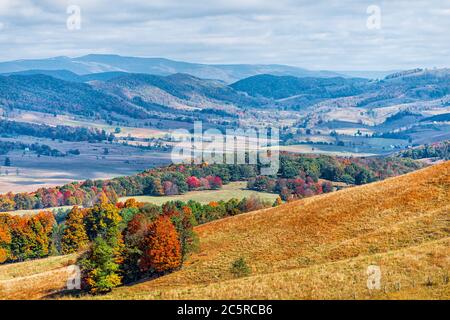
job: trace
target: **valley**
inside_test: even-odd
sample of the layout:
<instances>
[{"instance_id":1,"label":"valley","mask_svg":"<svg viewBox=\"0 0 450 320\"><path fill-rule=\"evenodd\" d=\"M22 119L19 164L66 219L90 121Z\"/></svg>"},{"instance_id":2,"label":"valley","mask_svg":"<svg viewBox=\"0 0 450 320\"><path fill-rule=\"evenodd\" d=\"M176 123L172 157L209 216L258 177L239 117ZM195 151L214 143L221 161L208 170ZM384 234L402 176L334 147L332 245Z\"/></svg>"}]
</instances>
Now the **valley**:
<instances>
[{"instance_id":1,"label":"valley","mask_svg":"<svg viewBox=\"0 0 450 320\"><path fill-rule=\"evenodd\" d=\"M210 66L169 61L92 54L84 57L35 62L0 63L0 164L0 299L402 299L406 298L433 299L448 297L449 211L450 69L419 69L395 72L380 79L356 78L328 71L311 71L283 66ZM225 151L226 155L241 154L246 164L224 164L222 133L233 131L234 149ZM174 163L189 156L172 153L181 147L187 148L200 139L203 157L195 162ZM83 289L66 292L66 278L74 264L82 268ZM277 155L278 165L270 175L262 174L262 163L247 163L256 150L260 158ZM382 288L375 290L367 289L367 267L375 265L382 269ZM276 145L247 135L253 130L262 130L273 127L280 130ZM207 151L219 157L219 164L206 157ZM95 260L104 253L107 264ZM154 258L156 247L164 258Z\"/></svg>"},{"instance_id":2,"label":"valley","mask_svg":"<svg viewBox=\"0 0 450 320\"><path fill-rule=\"evenodd\" d=\"M276 124L280 131L280 150L296 153L326 154L353 157L365 157L387 155L416 146L450 140L449 73L447 69L429 70L419 69L408 72L399 72L380 80L334 76L319 77L286 75L253 75L229 84L216 80L201 79L187 74L155 75L112 69L102 73L87 73L81 76L69 71L38 69L6 73L0 76L0 120L17 123L102 131L114 138L109 141L64 141L60 139L33 136L28 132L18 133L7 129L0 136L0 143L23 143L11 151L11 146L0 154L0 166L8 156L12 161L12 168L2 167L0 178L0 193L11 191L31 191L40 185L53 186L73 180L108 178L132 174L153 167L169 163L171 150L176 143L171 133L179 129L192 129L195 121L202 122L203 130L214 129L224 132L228 129L245 129L266 127ZM56 157L25 150L34 142L62 154L74 151L80 154ZM110 57L92 56L91 58L120 63L122 57Z\"/></svg>"}]
</instances>

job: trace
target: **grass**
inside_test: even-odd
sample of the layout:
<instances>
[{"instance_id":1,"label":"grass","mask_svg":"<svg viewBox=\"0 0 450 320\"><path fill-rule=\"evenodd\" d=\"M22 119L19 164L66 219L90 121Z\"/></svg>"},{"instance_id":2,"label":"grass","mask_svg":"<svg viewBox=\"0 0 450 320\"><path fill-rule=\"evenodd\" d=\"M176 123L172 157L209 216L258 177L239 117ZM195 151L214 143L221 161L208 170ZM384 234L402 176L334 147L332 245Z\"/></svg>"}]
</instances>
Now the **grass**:
<instances>
[{"instance_id":1,"label":"grass","mask_svg":"<svg viewBox=\"0 0 450 320\"><path fill-rule=\"evenodd\" d=\"M195 228L200 240L200 250L189 258L180 270L156 279L118 288L108 295L94 297L85 295L83 299L410 299L450 299L449 277L450 263L450 161L406 175L367 185L342 190L334 193L316 196L272 208L215 221ZM378 265L381 270L381 290L371 290L367 288L367 269L369 265ZM245 261L248 276L236 278L231 267L238 260ZM43 273L44 286L48 287L56 278L48 279L48 273ZM30 296L35 299L41 289L32 287ZM6 266L1 266L0 275Z\"/></svg>"},{"instance_id":2,"label":"grass","mask_svg":"<svg viewBox=\"0 0 450 320\"><path fill-rule=\"evenodd\" d=\"M119 199L119 201L125 201L130 198L133 198L141 202L152 203L157 205L161 205L169 201L174 201L178 200L186 202L192 200L205 204L206 204L212 201L219 201L221 200L226 201L235 198L241 199L255 196L273 203L278 196L279 195L275 194L255 191L246 189L246 182L232 182L226 185L225 185L219 190L192 191L182 195L168 196L146 196L124 197Z\"/></svg>"},{"instance_id":3,"label":"grass","mask_svg":"<svg viewBox=\"0 0 450 320\"><path fill-rule=\"evenodd\" d=\"M30 215L38 213L43 211L47 211L54 212L58 210L66 210L71 209L74 207L72 206L61 206L59 207L53 207L41 209L23 210L19 210L8 212L3 212L0 214L19 215Z\"/></svg>"},{"instance_id":4,"label":"grass","mask_svg":"<svg viewBox=\"0 0 450 320\"><path fill-rule=\"evenodd\" d=\"M34 260L0 266L0 300L5 299L38 299L54 293L58 292L65 287L69 274L67 266L73 264L76 259L75 255L52 257L44 259Z\"/></svg>"}]
</instances>

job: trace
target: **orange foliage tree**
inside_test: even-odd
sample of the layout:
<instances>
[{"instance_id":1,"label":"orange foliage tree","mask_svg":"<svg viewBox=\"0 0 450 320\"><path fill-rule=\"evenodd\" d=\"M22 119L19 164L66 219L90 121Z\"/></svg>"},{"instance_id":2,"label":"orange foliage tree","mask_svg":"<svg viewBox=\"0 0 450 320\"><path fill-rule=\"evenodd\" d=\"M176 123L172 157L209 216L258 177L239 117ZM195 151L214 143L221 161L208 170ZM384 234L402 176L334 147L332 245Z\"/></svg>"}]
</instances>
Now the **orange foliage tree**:
<instances>
[{"instance_id":1,"label":"orange foliage tree","mask_svg":"<svg viewBox=\"0 0 450 320\"><path fill-rule=\"evenodd\" d=\"M8 227L10 236L9 250L10 254L8 260L15 261L22 261L28 259L39 258L48 256L50 252L52 231L56 222L52 212L41 212L32 216L11 216L3 220Z\"/></svg>"},{"instance_id":2,"label":"orange foliage tree","mask_svg":"<svg viewBox=\"0 0 450 320\"><path fill-rule=\"evenodd\" d=\"M179 268L182 263L182 258L181 247L178 234L175 227L168 217L161 216L153 223L149 226L148 233L144 240L143 255L140 261L140 267L143 272L150 271L158 273L164 273Z\"/></svg>"},{"instance_id":3,"label":"orange foliage tree","mask_svg":"<svg viewBox=\"0 0 450 320\"><path fill-rule=\"evenodd\" d=\"M0 263L1 263L5 262L8 258L10 253L9 252L9 248L11 241L11 235L10 235L8 226L4 222L0 220Z\"/></svg>"}]
</instances>

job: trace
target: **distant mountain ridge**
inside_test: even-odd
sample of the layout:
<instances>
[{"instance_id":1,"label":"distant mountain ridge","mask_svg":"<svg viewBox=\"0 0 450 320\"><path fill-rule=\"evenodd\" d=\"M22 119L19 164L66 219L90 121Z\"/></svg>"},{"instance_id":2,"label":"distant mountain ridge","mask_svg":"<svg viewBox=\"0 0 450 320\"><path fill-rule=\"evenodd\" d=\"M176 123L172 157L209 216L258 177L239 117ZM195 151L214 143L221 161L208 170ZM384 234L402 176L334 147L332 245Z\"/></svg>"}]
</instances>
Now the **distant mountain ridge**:
<instances>
[{"instance_id":1,"label":"distant mountain ridge","mask_svg":"<svg viewBox=\"0 0 450 320\"><path fill-rule=\"evenodd\" d=\"M116 77L118 77L129 74L125 72L116 71L95 73L82 75L77 74L71 71L65 70L46 70L32 69L30 70L20 71L8 73L0 74L3 76L23 76L40 75L44 75L52 77L57 79L74 82L78 82L101 81L106 81Z\"/></svg>"},{"instance_id":2,"label":"distant mountain ridge","mask_svg":"<svg viewBox=\"0 0 450 320\"><path fill-rule=\"evenodd\" d=\"M450 69L425 70L417 69L386 76L383 80L371 80L360 78L344 78L340 77L328 78L313 78L305 77L301 78L289 76L259 75L243 79L230 85L234 89L254 97L263 97L277 100L286 99L326 99L344 97L358 96L361 100L356 106L361 106L371 104L375 106L377 102L389 102L394 99L400 99L398 103L408 102L416 100L436 99L450 94Z\"/></svg>"},{"instance_id":3,"label":"distant mountain ridge","mask_svg":"<svg viewBox=\"0 0 450 320\"><path fill-rule=\"evenodd\" d=\"M10 73L21 72L31 70L66 70L74 73L78 75L83 75L95 73L112 72L144 73L164 76L179 73L184 73L192 75L199 78L220 80L227 83L231 83L241 79L260 74L287 75L299 77L335 77L344 75L330 71L314 71L301 68L283 65L241 64L232 64L228 65L220 64L215 65L183 62L160 58L125 57L126 56L112 55L93 54L75 58L63 57L57 57L46 59L20 60L4 62L0 62L0 73Z\"/></svg>"}]
</instances>

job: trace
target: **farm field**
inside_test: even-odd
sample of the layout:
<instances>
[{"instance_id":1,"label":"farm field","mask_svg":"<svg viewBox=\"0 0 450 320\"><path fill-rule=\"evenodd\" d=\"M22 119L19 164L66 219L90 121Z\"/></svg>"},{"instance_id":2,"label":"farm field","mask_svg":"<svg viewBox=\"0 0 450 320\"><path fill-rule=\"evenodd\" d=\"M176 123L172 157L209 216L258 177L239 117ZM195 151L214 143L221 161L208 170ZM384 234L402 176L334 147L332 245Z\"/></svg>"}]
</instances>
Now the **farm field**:
<instances>
[{"instance_id":1,"label":"farm field","mask_svg":"<svg viewBox=\"0 0 450 320\"><path fill-rule=\"evenodd\" d=\"M405 148L408 144L408 140L397 139L375 138L367 138L363 136L359 137L348 135L344 136L340 136L339 139L345 143L345 146L333 145L309 144L297 144L282 146L280 146L280 151L285 151L294 153L324 154L333 156L358 157L364 157L384 155L397 151L401 148ZM311 141L318 140L320 141L323 136L313 136L315 135L306 137Z\"/></svg>"},{"instance_id":2,"label":"farm field","mask_svg":"<svg viewBox=\"0 0 450 320\"><path fill-rule=\"evenodd\" d=\"M67 210L73 208L73 206L61 206L59 207L54 207L42 209L24 210L19 210L7 212L2 212L2 214L17 215L32 215L38 213L42 211L56 212L56 211L61 209L63 210Z\"/></svg>"},{"instance_id":3,"label":"farm field","mask_svg":"<svg viewBox=\"0 0 450 320\"><path fill-rule=\"evenodd\" d=\"M157 138L169 133L169 131L155 128L143 128L127 126L118 126L122 129L120 133L115 133L116 126L105 123L101 121L93 121L90 119L77 118L73 116L63 115L58 115L56 116L49 114L39 112L25 111L27 112L14 113L10 113L7 119L16 121L55 126L60 125L66 126L83 127L104 130L109 133L114 133L118 137L128 137L128 136L136 138ZM0 117L4 119L6 117Z\"/></svg>"},{"instance_id":4,"label":"farm field","mask_svg":"<svg viewBox=\"0 0 450 320\"><path fill-rule=\"evenodd\" d=\"M46 144L63 152L72 149L79 149L81 154L76 156L56 157L43 156L39 157L35 154L16 151L8 153L12 167L0 167L0 193L15 192L30 192L42 187L50 187L65 184L74 181L79 181L89 179L105 179L127 175L131 175L156 166L167 165L170 161L170 153L146 150L116 144L71 142L57 142L46 139L38 139L39 143ZM0 162L2 165L6 156L0 156ZM25 137L20 141L29 142ZM103 154L106 147L108 154Z\"/></svg>"},{"instance_id":5,"label":"farm field","mask_svg":"<svg viewBox=\"0 0 450 320\"><path fill-rule=\"evenodd\" d=\"M212 201L219 201L221 200L226 201L235 198L242 199L254 196L258 197L262 200L265 200L273 203L278 196L279 195L275 194L255 191L246 189L247 182L232 182L226 185L225 185L219 190L191 191L183 195L167 196L148 196L126 197L120 198L119 201L125 201L128 199L133 198L141 202L152 203L157 205L161 205L169 201L175 201L179 200L185 202L192 200L199 202L203 204L207 204Z\"/></svg>"},{"instance_id":6,"label":"farm field","mask_svg":"<svg viewBox=\"0 0 450 320\"><path fill-rule=\"evenodd\" d=\"M21 288L20 298L115 299L407 299L448 299L450 292L448 277L450 248L449 214L450 182L450 162L445 162L413 173L379 182L292 202L276 207L227 218L196 227L200 240L200 251L189 257L181 270L156 279L114 289L110 294L98 296L83 295L79 297L51 295L65 286L60 277L67 273L66 265L71 261L67 258L51 258L16 264L16 276L33 277L32 286L25 289L21 280L11 281L11 265L0 266L0 289L8 285L4 292L16 292L15 288ZM371 290L367 289L367 269L372 264L381 269L381 289ZM236 277L230 272L231 264L239 258L243 258L252 272L248 276ZM34 263L38 266L36 272L29 266Z\"/></svg>"}]
</instances>

